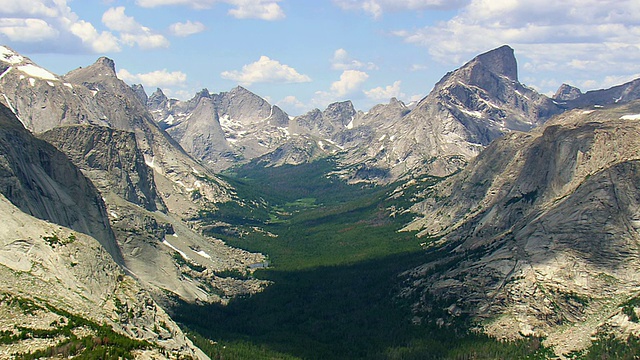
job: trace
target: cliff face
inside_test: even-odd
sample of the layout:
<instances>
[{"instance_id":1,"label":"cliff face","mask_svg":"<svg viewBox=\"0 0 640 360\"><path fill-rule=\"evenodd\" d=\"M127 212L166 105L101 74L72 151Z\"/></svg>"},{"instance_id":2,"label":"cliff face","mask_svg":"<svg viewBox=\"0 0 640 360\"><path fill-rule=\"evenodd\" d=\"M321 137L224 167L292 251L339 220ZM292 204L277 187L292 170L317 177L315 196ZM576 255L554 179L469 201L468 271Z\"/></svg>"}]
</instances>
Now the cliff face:
<instances>
[{"instance_id":1,"label":"cliff face","mask_svg":"<svg viewBox=\"0 0 640 360\"><path fill-rule=\"evenodd\" d=\"M52 129L40 135L42 139L54 145L88 173L94 184L104 192L111 191L125 200L138 205L150 211L166 211L166 207L156 190L153 171L144 163L144 157L138 148L134 133L97 126L66 126Z\"/></svg>"},{"instance_id":2,"label":"cliff face","mask_svg":"<svg viewBox=\"0 0 640 360\"><path fill-rule=\"evenodd\" d=\"M634 268L640 265L638 222L640 215L640 122L640 102L627 105L595 110L574 110L551 120L543 127L530 133L514 133L494 142L460 173L444 181L423 195L424 199L412 208L422 215L406 229L421 230L420 235L439 240L426 240L429 246L442 249L443 258L415 269L406 275L415 282L405 289L406 293L443 299L455 308L485 321L485 329L496 336L514 337L534 334L547 337L547 345L555 345L558 354L588 346L590 334L603 326L609 326L620 311L620 305L635 295L634 290L640 283Z\"/></svg>"},{"instance_id":3,"label":"cliff face","mask_svg":"<svg viewBox=\"0 0 640 360\"><path fill-rule=\"evenodd\" d=\"M64 154L46 142L35 138L26 130L9 109L0 104L0 193L24 212L38 218L67 227L94 237L101 243L117 263L122 264L122 256L116 243L114 235L109 223L105 206L96 188L68 159Z\"/></svg>"}]
</instances>

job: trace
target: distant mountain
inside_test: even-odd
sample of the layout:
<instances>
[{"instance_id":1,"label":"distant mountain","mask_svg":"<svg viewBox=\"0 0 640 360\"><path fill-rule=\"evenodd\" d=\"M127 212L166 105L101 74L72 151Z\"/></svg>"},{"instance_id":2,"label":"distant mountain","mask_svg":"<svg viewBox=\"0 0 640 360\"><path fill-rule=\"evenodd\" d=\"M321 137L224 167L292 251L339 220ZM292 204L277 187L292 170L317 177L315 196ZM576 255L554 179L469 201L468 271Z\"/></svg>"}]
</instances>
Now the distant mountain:
<instances>
[{"instance_id":1,"label":"distant mountain","mask_svg":"<svg viewBox=\"0 0 640 360\"><path fill-rule=\"evenodd\" d=\"M182 145L184 149L210 169L218 171L239 163L243 163L272 151L284 141L288 135L287 129L289 121L289 116L276 106L270 105L262 98L241 87L236 87L230 91L211 95L206 88L187 101L180 101L167 98L159 88L147 101L147 106L157 123Z\"/></svg>"},{"instance_id":2,"label":"distant mountain","mask_svg":"<svg viewBox=\"0 0 640 360\"><path fill-rule=\"evenodd\" d=\"M573 95L559 99L564 101L559 103L560 105L568 109L587 107L597 105L601 106L629 102L640 98L640 79L637 79L608 89L594 90L583 93L578 89L571 87L573 90ZM560 92L568 87L568 85L564 85L557 91Z\"/></svg>"},{"instance_id":3,"label":"distant mountain","mask_svg":"<svg viewBox=\"0 0 640 360\"><path fill-rule=\"evenodd\" d=\"M497 337L512 338L533 335L546 337L545 345L553 345L558 355L587 347L592 334L598 331L612 331L624 337L639 327L620 311L624 304L637 296L638 279L634 269L640 266L639 240L640 193L640 102L588 110L572 110L552 119L543 126L528 133L515 132L495 141L462 171L423 193L423 199L412 207L421 216L406 228L420 231L427 247L442 249L442 257L409 272L405 295L422 299L437 298L449 309L449 316L467 314L482 320L484 330ZM414 308L427 312L426 304L418 301Z\"/></svg>"}]
</instances>

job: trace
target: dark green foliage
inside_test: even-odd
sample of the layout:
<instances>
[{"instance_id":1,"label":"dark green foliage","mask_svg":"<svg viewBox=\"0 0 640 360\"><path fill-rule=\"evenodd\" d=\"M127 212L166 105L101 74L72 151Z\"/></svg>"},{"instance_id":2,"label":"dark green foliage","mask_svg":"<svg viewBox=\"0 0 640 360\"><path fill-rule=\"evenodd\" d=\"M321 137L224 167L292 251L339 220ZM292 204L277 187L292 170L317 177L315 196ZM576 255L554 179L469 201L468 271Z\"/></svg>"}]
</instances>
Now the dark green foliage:
<instances>
[{"instance_id":1,"label":"dark green foliage","mask_svg":"<svg viewBox=\"0 0 640 360\"><path fill-rule=\"evenodd\" d=\"M54 234L50 236L42 236L42 239L50 245L48 246L54 247L57 245L66 245L71 243L75 241L77 237L73 234L72 234L66 239L62 239L56 234Z\"/></svg>"},{"instance_id":2,"label":"dark green foliage","mask_svg":"<svg viewBox=\"0 0 640 360\"><path fill-rule=\"evenodd\" d=\"M227 270L215 271L213 275L223 278L248 279L248 274L237 269L225 269Z\"/></svg>"},{"instance_id":3,"label":"dark green foliage","mask_svg":"<svg viewBox=\"0 0 640 360\"><path fill-rule=\"evenodd\" d=\"M607 360L611 359L622 360L630 360L640 358L640 339L637 337L631 336L625 340L619 339L610 335L606 336L602 335L596 340L592 342L591 346L585 351L570 354L569 358L591 360Z\"/></svg>"},{"instance_id":4,"label":"dark green foliage","mask_svg":"<svg viewBox=\"0 0 640 360\"><path fill-rule=\"evenodd\" d=\"M180 266L185 266L185 265L191 269L197 272L201 272L207 269L206 268L206 267L184 258L178 252L174 252L172 256L175 262Z\"/></svg>"},{"instance_id":5,"label":"dark green foliage","mask_svg":"<svg viewBox=\"0 0 640 360\"><path fill-rule=\"evenodd\" d=\"M19 360L27 360L53 356L64 357L72 356L76 359L132 359L132 350L150 348L150 343L129 338L114 331L110 326L102 325L46 304L45 308L67 320L53 321L51 329L35 329L24 327L17 327L14 332L8 331L0 332L0 343L7 344L23 340L35 338L55 338L63 335L66 339L57 344L46 349L24 354L15 354L15 358ZM44 306L36 305L33 301L4 294L3 301L9 300L9 303L30 311L43 310ZM96 335L82 338L78 338L72 331L80 327L86 327L92 329Z\"/></svg>"}]
</instances>

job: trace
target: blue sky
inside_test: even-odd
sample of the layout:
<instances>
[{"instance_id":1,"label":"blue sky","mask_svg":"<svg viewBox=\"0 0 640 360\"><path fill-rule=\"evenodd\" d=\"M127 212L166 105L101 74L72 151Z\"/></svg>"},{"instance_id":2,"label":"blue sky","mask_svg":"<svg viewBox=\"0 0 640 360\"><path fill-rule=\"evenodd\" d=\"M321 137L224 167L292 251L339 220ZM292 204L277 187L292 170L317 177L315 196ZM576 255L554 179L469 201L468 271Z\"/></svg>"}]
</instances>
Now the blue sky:
<instances>
[{"instance_id":1,"label":"blue sky","mask_svg":"<svg viewBox=\"0 0 640 360\"><path fill-rule=\"evenodd\" d=\"M406 102L424 97L442 76L480 53L505 44L515 48L521 82L550 95L564 82L580 87L583 91L613 86L640 77L640 1L570 0L237 0L0 0L0 42L13 48L42 66L59 74L93 63L100 55L115 59L119 77L129 83L142 83L149 94L159 87L170 97L188 99L203 87L217 93L241 85L281 107L291 115L298 115L316 107L323 108L331 102L351 99L358 110L365 110L394 96Z\"/></svg>"}]
</instances>

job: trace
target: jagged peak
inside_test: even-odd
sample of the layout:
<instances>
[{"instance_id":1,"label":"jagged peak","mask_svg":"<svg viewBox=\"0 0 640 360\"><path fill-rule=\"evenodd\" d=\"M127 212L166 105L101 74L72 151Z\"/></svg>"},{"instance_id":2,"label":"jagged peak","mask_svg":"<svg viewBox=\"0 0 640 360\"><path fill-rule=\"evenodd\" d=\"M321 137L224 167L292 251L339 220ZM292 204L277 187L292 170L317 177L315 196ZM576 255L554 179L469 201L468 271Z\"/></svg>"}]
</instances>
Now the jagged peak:
<instances>
[{"instance_id":1,"label":"jagged peak","mask_svg":"<svg viewBox=\"0 0 640 360\"><path fill-rule=\"evenodd\" d=\"M207 88L204 88L195 94L194 99L205 98L210 98L211 96L211 94Z\"/></svg>"},{"instance_id":2,"label":"jagged peak","mask_svg":"<svg viewBox=\"0 0 640 360\"><path fill-rule=\"evenodd\" d=\"M151 97L165 97L166 99L166 96L162 90L162 89L158 87L152 94Z\"/></svg>"},{"instance_id":3,"label":"jagged peak","mask_svg":"<svg viewBox=\"0 0 640 360\"><path fill-rule=\"evenodd\" d=\"M116 76L115 63L112 59L105 57L101 57L90 67L94 67L103 69L108 70L108 73L102 75L109 75Z\"/></svg>"},{"instance_id":4,"label":"jagged peak","mask_svg":"<svg viewBox=\"0 0 640 360\"><path fill-rule=\"evenodd\" d=\"M514 81L518 81L517 62L514 53L514 49L507 45L502 46L481 54L477 56L466 65L473 64L481 64L490 71L496 74L505 76Z\"/></svg>"},{"instance_id":5,"label":"jagged peak","mask_svg":"<svg viewBox=\"0 0 640 360\"><path fill-rule=\"evenodd\" d=\"M582 95L582 91L578 88L568 84L563 83L558 89L552 98L557 100L561 100L565 101L569 100L573 100Z\"/></svg>"}]
</instances>

